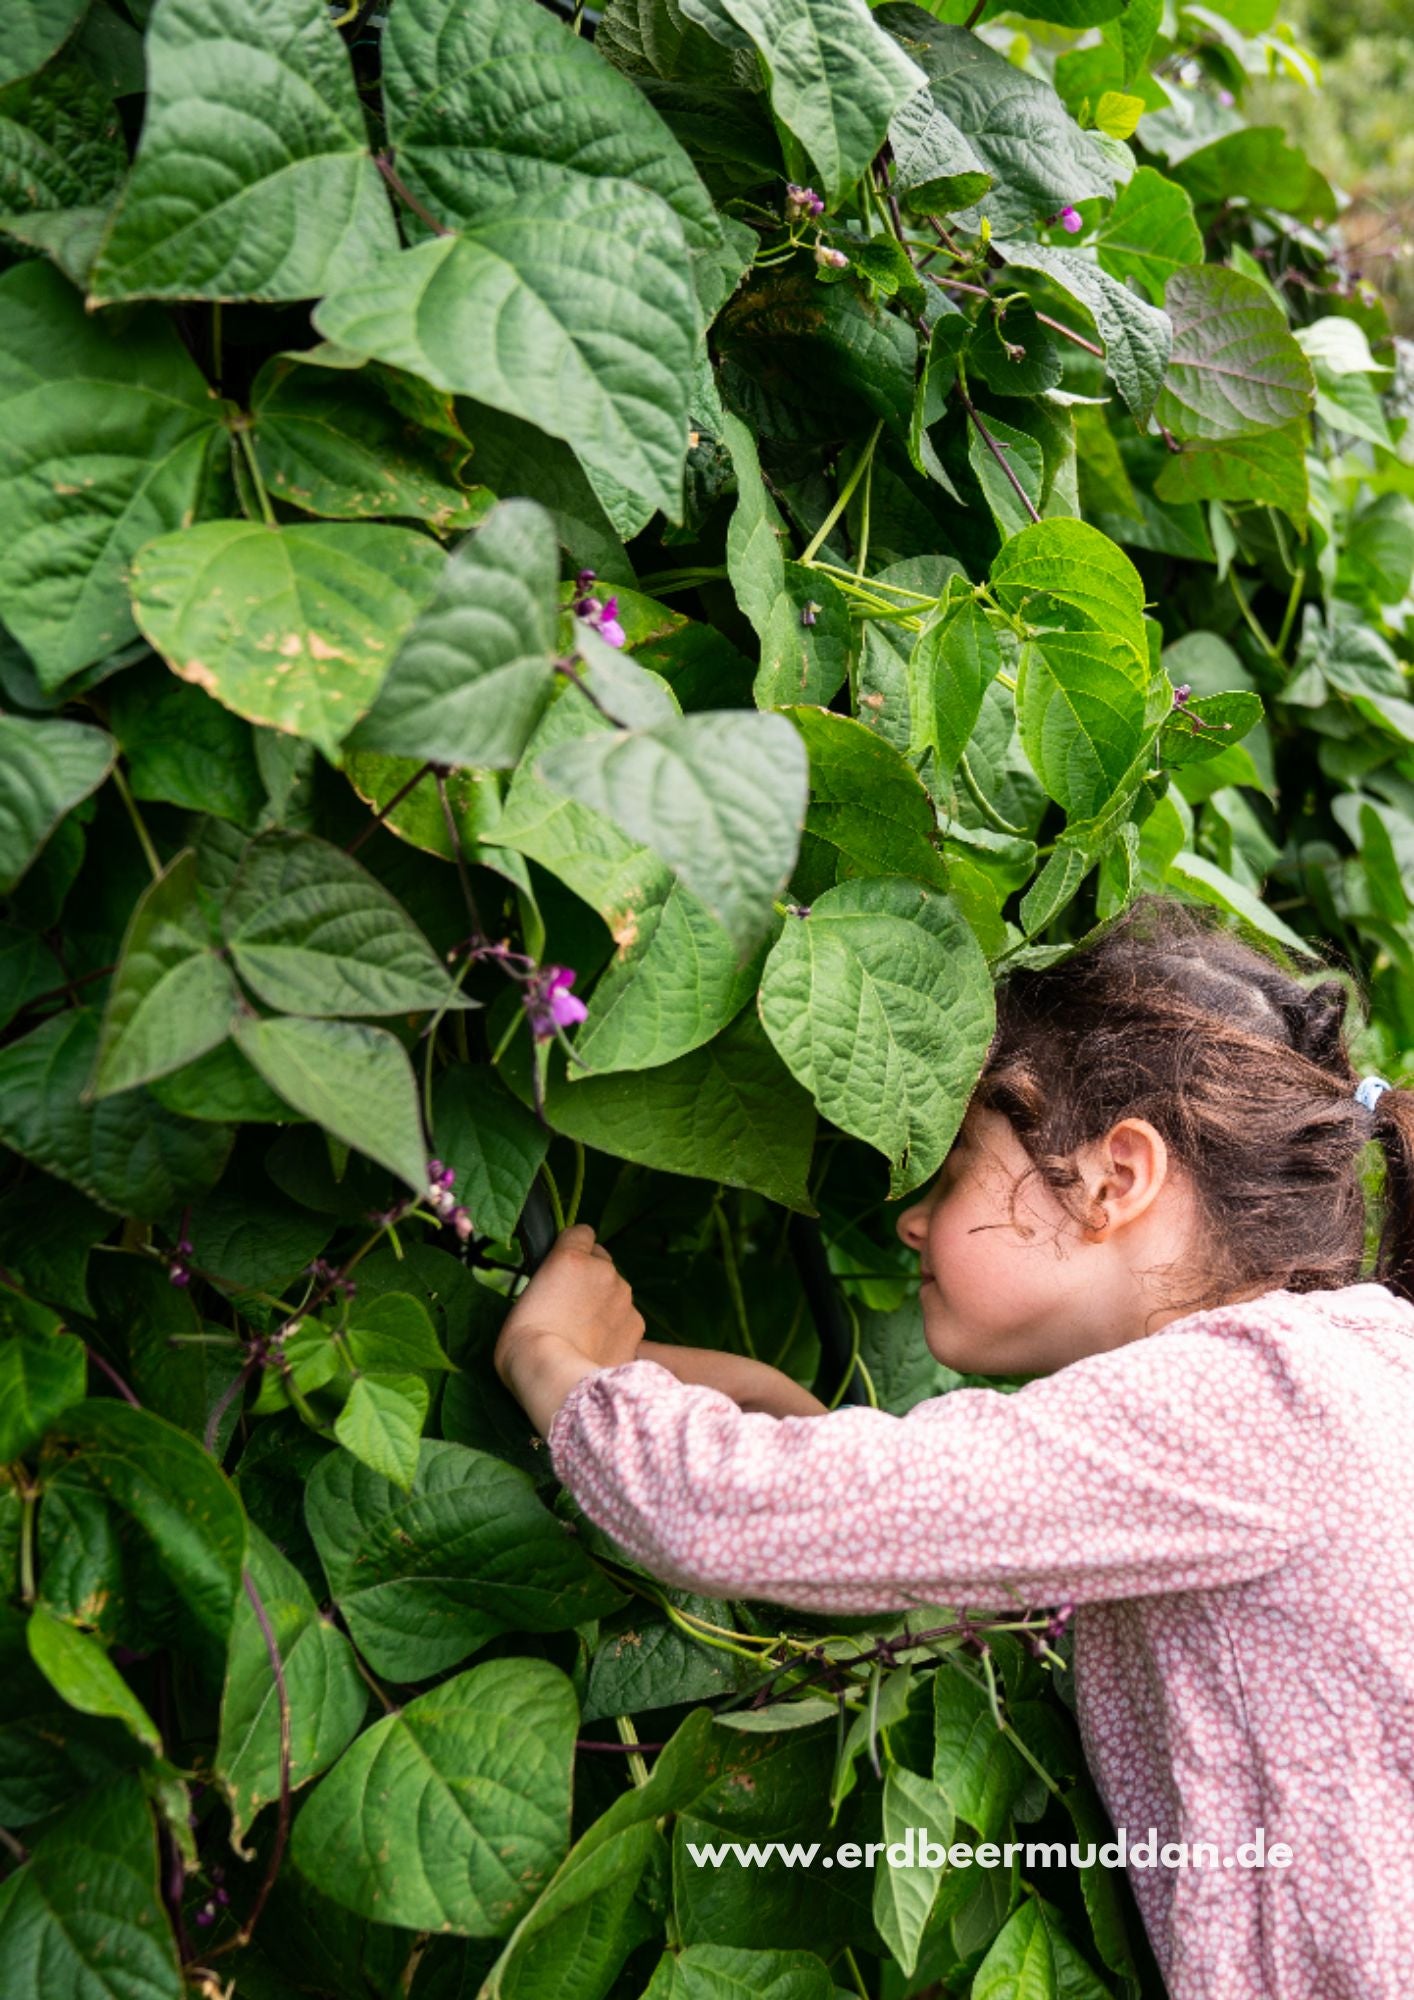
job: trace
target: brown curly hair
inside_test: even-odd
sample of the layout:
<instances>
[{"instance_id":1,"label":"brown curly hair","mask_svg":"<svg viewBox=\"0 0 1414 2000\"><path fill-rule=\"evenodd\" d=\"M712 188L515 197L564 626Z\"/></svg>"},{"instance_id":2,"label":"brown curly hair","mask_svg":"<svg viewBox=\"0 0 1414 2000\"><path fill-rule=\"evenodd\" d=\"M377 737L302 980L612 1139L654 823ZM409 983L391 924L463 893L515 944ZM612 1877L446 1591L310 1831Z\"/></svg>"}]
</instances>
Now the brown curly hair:
<instances>
[{"instance_id":1,"label":"brown curly hair","mask_svg":"<svg viewBox=\"0 0 1414 2000\"><path fill-rule=\"evenodd\" d=\"M996 1031L972 1103L1004 1113L1032 1162L1012 1194L1035 1172L1075 1221L1085 1221L1067 1199L1085 1184L1072 1155L1128 1115L1146 1118L1158 1130L1197 1193L1205 1258L1202 1293L1175 1303L1187 1310L1282 1287L1297 1292L1334 1288L1362 1281L1370 1226L1364 1147L1374 1138L1383 1150L1382 1219L1372 1278L1414 1302L1414 1091L1393 1086L1370 1113L1352 1095L1359 1078L1348 1049L1347 1014L1362 1026L1366 995L1353 975L1330 966L1305 978L1227 929L1220 914L1153 894L1142 896L1074 953L1048 967L1014 969L998 986Z\"/></svg>"}]
</instances>

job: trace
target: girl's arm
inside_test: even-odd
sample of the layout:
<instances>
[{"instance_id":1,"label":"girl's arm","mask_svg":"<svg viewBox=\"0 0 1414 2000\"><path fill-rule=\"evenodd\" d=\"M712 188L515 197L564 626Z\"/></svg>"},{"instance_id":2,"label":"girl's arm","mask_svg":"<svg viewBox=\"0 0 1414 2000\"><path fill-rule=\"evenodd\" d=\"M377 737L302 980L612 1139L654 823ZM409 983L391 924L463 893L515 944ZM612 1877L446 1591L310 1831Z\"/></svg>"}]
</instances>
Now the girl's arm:
<instances>
[{"instance_id":1,"label":"girl's arm","mask_svg":"<svg viewBox=\"0 0 1414 2000\"><path fill-rule=\"evenodd\" d=\"M764 1412L776 1417L824 1415L827 1406L781 1370L763 1362L733 1353L642 1340L637 1354L666 1368L680 1382L714 1388L725 1394L743 1410Z\"/></svg>"},{"instance_id":2,"label":"girl's arm","mask_svg":"<svg viewBox=\"0 0 1414 2000\"><path fill-rule=\"evenodd\" d=\"M566 1393L546 1432L553 1467L585 1512L646 1569L689 1590L826 1611L903 1610L916 1603L994 1608L1095 1601L1238 1583L1279 1567L1302 1539L1317 1471L1319 1417L1303 1411L1277 1353L1235 1319L1220 1330L1161 1332L1079 1361L1013 1392L961 1387L900 1417L855 1407L808 1419L745 1412L716 1388L688 1385L648 1358L590 1370Z\"/></svg>"}]
</instances>

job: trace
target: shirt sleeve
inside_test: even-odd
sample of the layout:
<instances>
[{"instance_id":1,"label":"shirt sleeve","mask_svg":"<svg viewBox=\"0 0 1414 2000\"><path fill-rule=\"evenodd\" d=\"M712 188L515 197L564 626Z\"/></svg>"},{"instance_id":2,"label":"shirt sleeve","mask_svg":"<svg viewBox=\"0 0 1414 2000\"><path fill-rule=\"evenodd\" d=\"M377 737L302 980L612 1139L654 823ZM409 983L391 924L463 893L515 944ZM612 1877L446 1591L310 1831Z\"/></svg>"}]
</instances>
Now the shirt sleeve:
<instances>
[{"instance_id":1,"label":"shirt sleeve","mask_svg":"<svg viewBox=\"0 0 1414 2000\"><path fill-rule=\"evenodd\" d=\"M583 1378L558 1409L547 1436L552 1466L587 1515L648 1572L689 1590L823 1611L883 1611L931 1603L985 1610L1101 1601L1236 1584L1279 1568L1311 1530L1313 1413L1275 1348L1242 1334L1160 1333L1078 1361L1012 1392L968 1386L924 1402L903 1417L853 1406L810 1418L744 1412L720 1390L682 1383L659 1364L641 1358Z\"/></svg>"}]
</instances>

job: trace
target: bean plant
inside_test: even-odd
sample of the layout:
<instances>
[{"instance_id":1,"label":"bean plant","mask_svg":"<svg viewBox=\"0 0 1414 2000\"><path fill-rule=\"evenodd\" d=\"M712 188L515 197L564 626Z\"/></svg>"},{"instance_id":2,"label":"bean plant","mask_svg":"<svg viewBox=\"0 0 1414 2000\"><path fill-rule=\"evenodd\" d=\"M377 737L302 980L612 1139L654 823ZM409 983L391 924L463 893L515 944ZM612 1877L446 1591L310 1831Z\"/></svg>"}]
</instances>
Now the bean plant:
<instances>
[{"instance_id":1,"label":"bean plant","mask_svg":"<svg viewBox=\"0 0 1414 2000\"><path fill-rule=\"evenodd\" d=\"M7 2000L670 2000L1163 1997L1122 1874L1026 1850L1110 1837L1073 1716L1069 1607L919 1605L848 1619L704 1598L643 1573L575 1505L490 1361L507 1305L561 1226L591 1220L657 1338L758 1355L823 1394L900 1413L965 1381L929 1356L897 1216L947 1155L990 1042L997 979L1063 959L1142 893L1205 904L1304 974L1333 948L1370 996L1369 1062L1396 1070L1414 1043L1411 369L1339 235L1340 198L1282 130L1243 118L1249 78L1320 79L1270 0L885 0L609 0L603 10L508 0L11 0L0 41L0 1641L0 1991ZM1003 1866L697 1866L689 1842L899 1840L905 1827L1005 1849Z\"/></svg>"}]
</instances>

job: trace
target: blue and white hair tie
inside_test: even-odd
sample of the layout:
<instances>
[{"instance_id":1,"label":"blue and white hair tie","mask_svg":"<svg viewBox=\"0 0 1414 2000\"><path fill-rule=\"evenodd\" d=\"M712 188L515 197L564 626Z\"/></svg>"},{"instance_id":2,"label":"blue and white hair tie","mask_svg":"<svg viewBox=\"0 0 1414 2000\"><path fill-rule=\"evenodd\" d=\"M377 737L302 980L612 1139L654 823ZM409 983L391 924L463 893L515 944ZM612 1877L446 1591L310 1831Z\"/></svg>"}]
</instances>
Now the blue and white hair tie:
<instances>
[{"instance_id":1,"label":"blue and white hair tie","mask_svg":"<svg viewBox=\"0 0 1414 2000\"><path fill-rule=\"evenodd\" d=\"M1389 1081L1375 1074L1369 1074L1362 1079L1354 1091L1354 1097L1367 1111L1373 1112L1380 1096L1392 1086Z\"/></svg>"}]
</instances>

